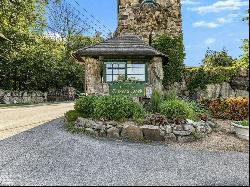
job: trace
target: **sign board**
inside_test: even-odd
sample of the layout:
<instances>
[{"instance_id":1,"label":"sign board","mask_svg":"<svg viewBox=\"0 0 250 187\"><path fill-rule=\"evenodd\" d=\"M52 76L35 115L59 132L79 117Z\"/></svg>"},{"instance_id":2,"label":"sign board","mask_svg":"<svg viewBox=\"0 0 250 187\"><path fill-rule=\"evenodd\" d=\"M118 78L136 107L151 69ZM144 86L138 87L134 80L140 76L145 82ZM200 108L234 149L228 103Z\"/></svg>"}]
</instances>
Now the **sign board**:
<instances>
[{"instance_id":1,"label":"sign board","mask_svg":"<svg viewBox=\"0 0 250 187\"><path fill-rule=\"evenodd\" d=\"M109 89L109 94L112 95L120 95L129 96L140 97L144 97L145 95L145 84L143 83L128 83L123 82L119 83L116 83L110 84Z\"/></svg>"}]
</instances>

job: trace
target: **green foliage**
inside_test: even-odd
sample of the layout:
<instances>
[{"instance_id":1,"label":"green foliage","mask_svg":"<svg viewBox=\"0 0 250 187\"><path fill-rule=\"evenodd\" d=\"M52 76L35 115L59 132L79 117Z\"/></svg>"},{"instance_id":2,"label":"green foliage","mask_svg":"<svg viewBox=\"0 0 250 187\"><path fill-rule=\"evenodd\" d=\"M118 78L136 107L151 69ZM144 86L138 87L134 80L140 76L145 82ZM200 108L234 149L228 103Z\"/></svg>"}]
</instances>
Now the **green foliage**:
<instances>
[{"instance_id":1,"label":"green foliage","mask_svg":"<svg viewBox=\"0 0 250 187\"><path fill-rule=\"evenodd\" d=\"M247 13L246 17L243 18L243 21L248 23L246 24L249 24L249 9L247 9L246 12Z\"/></svg>"},{"instance_id":2,"label":"green foliage","mask_svg":"<svg viewBox=\"0 0 250 187\"><path fill-rule=\"evenodd\" d=\"M210 116L210 113L208 109L205 109L207 108L196 101L192 100L188 101L188 102L190 106L193 110L195 113L195 117L193 117L198 119L196 120L199 120L198 117L201 117L205 115Z\"/></svg>"},{"instance_id":3,"label":"green foliage","mask_svg":"<svg viewBox=\"0 0 250 187\"><path fill-rule=\"evenodd\" d=\"M99 96L83 96L85 97L81 97L75 101L74 109L78 112L82 114L85 117L93 117L94 115L94 110L95 104L93 104L97 101L98 97Z\"/></svg>"},{"instance_id":4,"label":"green foliage","mask_svg":"<svg viewBox=\"0 0 250 187\"><path fill-rule=\"evenodd\" d=\"M166 116L169 119L173 120L178 118L181 119L194 119L195 117L195 112L188 102L186 102L183 100L170 100L168 101L163 101L163 102L160 107L161 111L161 114Z\"/></svg>"},{"instance_id":5,"label":"green foliage","mask_svg":"<svg viewBox=\"0 0 250 187\"><path fill-rule=\"evenodd\" d=\"M166 65L164 65L164 78L163 83L164 87L166 87L175 82L180 82L182 78L182 74L184 69L184 61L185 55L183 42L183 38L181 37L169 37L168 35L164 34L154 39L152 45L155 48L159 51L163 53L168 57L168 61Z\"/></svg>"},{"instance_id":6,"label":"green foliage","mask_svg":"<svg viewBox=\"0 0 250 187\"><path fill-rule=\"evenodd\" d=\"M109 120L122 120L131 118L135 119L139 119L144 117L145 116L145 112L142 106L138 103L137 103L126 97L120 96L103 96L98 99L94 104L94 116L98 118L103 118Z\"/></svg>"},{"instance_id":7,"label":"green foliage","mask_svg":"<svg viewBox=\"0 0 250 187\"><path fill-rule=\"evenodd\" d=\"M239 56L241 57L235 61L233 65L237 67L244 68L249 68L249 39L244 39L241 48L243 51L243 55Z\"/></svg>"},{"instance_id":8,"label":"green foliage","mask_svg":"<svg viewBox=\"0 0 250 187\"><path fill-rule=\"evenodd\" d=\"M185 76L186 81L188 90L192 93L198 88L202 89L206 89L207 85L210 84L218 84L224 82L229 82L233 76L234 77L239 71L239 68L235 67L200 67L198 68L186 69Z\"/></svg>"},{"instance_id":9,"label":"green foliage","mask_svg":"<svg viewBox=\"0 0 250 187\"><path fill-rule=\"evenodd\" d=\"M166 101L176 100L177 98L177 93L173 90L172 90L165 92L163 95L163 99Z\"/></svg>"},{"instance_id":10,"label":"green foliage","mask_svg":"<svg viewBox=\"0 0 250 187\"><path fill-rule=\"evenodd\" d=\"M151 109L153 113L159 113L160 111L161 97L160 93L156 90L154 90L151 97Z\"/></svg>"},{"instance_id":11,"label":"green foliage","mask_svg":"<svg viewBox=\"0 0 250 187\"><path fill-rule=\"evenodd\" d=\"M67 112L66 111L65 117L68 123L74 122L78 117L83 117L82 114L74 110L72 110Z\"/></svg>"},{"instance_id":12,"label":"green foliage","mask_svg":"<svg viewBox=\"0 0 250 187\"><path fill-rule=\"evenodd\" d=\"M0 40L0 88L7 90L27 91L31 90L44 91L48 91L49 88L55 88L60 89L65 86L73 86L79 91L83 91L84 74L82 65L76 64L71 55L72 51L88 45L93 44L101 40L101 37L86 37L79 35L74 35L66 36L65 40L56 39L48 36L43 29L46 27L45 5L46 6L49 0L35 0L23 1L15 0L11 1L7 0L1 0L0 5L0 32L10 40ZM59 2L59 0L54 1Z\"/></svg>"},{"instance_id":13,"label":"green foliage","mask_svg":"<svg viewBox=\"0 0 250 187\"><path fill-rule=\"evenodd\" d=\"M231 56L229 56L227 51L224 49L221 51L215 51L208 49L206 52L205 57L202 61L204 67L217 67L221 66L223 67L227 67L231 66L234 60Z\"/></svg>"},{"instance_id":14,"label":"green foliage","mask_svg":"<svg viewBox=\"0 0 250 187\"><path fill-rule=\"evenodd\" d=\"M236 122L237 124L247 127L249 126L249 121L247 120L242 120L244 121L240 121Z\"/></svg>"}]
</instances>

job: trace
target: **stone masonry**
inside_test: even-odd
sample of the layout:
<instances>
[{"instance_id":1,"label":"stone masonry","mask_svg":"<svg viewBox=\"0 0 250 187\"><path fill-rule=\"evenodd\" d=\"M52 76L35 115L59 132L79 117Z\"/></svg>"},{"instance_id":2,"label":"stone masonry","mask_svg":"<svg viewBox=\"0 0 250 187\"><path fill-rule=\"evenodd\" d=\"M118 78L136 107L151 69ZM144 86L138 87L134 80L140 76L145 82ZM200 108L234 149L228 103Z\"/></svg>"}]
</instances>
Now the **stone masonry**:
<instances>
[{"instance_id":1,"label":"stone masonry","mask_svg":"<svg viewBox=\"0 0 250 187\"><path fill-rule=\"evenodd\" d=\"M142 0L118 0L118 27L116 32L118 35L124 32L128 32L143 36L143 39L148 42L150 42L150 37L154 38L155 36L163 34L167 34L171 36L182 36L182 26L181 9L181 5L180 0L155 0L156 5L152 6L148 5L142 5Z\"/></svg>"}]
</instances>

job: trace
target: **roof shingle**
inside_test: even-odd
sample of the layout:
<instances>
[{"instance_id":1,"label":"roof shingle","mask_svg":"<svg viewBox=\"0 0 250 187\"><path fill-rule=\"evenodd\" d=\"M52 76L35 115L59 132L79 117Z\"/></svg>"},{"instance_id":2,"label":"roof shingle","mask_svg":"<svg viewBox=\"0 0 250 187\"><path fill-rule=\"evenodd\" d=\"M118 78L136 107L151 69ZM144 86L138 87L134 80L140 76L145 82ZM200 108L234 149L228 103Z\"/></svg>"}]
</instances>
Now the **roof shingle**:
<instances>
[{"instance_id":1,"label":"roof shingle","mask_svg":"<svg viewBox=\"0 0 250 187\"><path fill-rule=\"evenodd\" d=\"M163 53L159 52L155 49L144 42L139 36L131 34L123 34L123 35L112 38L105 41L101 43L85 48L77 50L73 55L76 56L80 57L99 56L162 56L167 57Z\"/></svg>"}]
</instances>

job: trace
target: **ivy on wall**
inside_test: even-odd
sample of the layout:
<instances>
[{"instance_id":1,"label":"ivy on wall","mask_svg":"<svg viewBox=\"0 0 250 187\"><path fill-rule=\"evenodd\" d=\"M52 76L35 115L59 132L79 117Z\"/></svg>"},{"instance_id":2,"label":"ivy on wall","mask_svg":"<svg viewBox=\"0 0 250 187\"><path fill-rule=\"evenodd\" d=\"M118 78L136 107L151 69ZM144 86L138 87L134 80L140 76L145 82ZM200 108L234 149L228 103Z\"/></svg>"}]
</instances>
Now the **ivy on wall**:
<instances>
[{"instance_id":1,"label":"ivy on wall","mask_svg":"<svg viewBox=\"0 0 250 187\"><path fill-rule=\"evenodd\" d=\"M152 43L152 46L159 51L165 54L168 58L167 64L165 64L163 68L164 70L164 75L163 86L166 88L175 82L180 82L182 79L182 75L184 71L184 61L185 55L183 41L183 37L171 37L166 34L165 34L155 38Z\"/></svg>"},{"instance_id":2,"label":"ivy on wall","mask_svg":"<svg viewBox=\"0 0 250 187\"><path fill-rule=\"evenodd\" d=\"M210 84L219 84L223 82L228 82L234 77L238 74L240 69L237 67L197 67L199 68L186 69L184 74L185 80L187 84L187 89L192 93L197 89L206 89L207 85Z\"/></svg>"}]
</instances>

